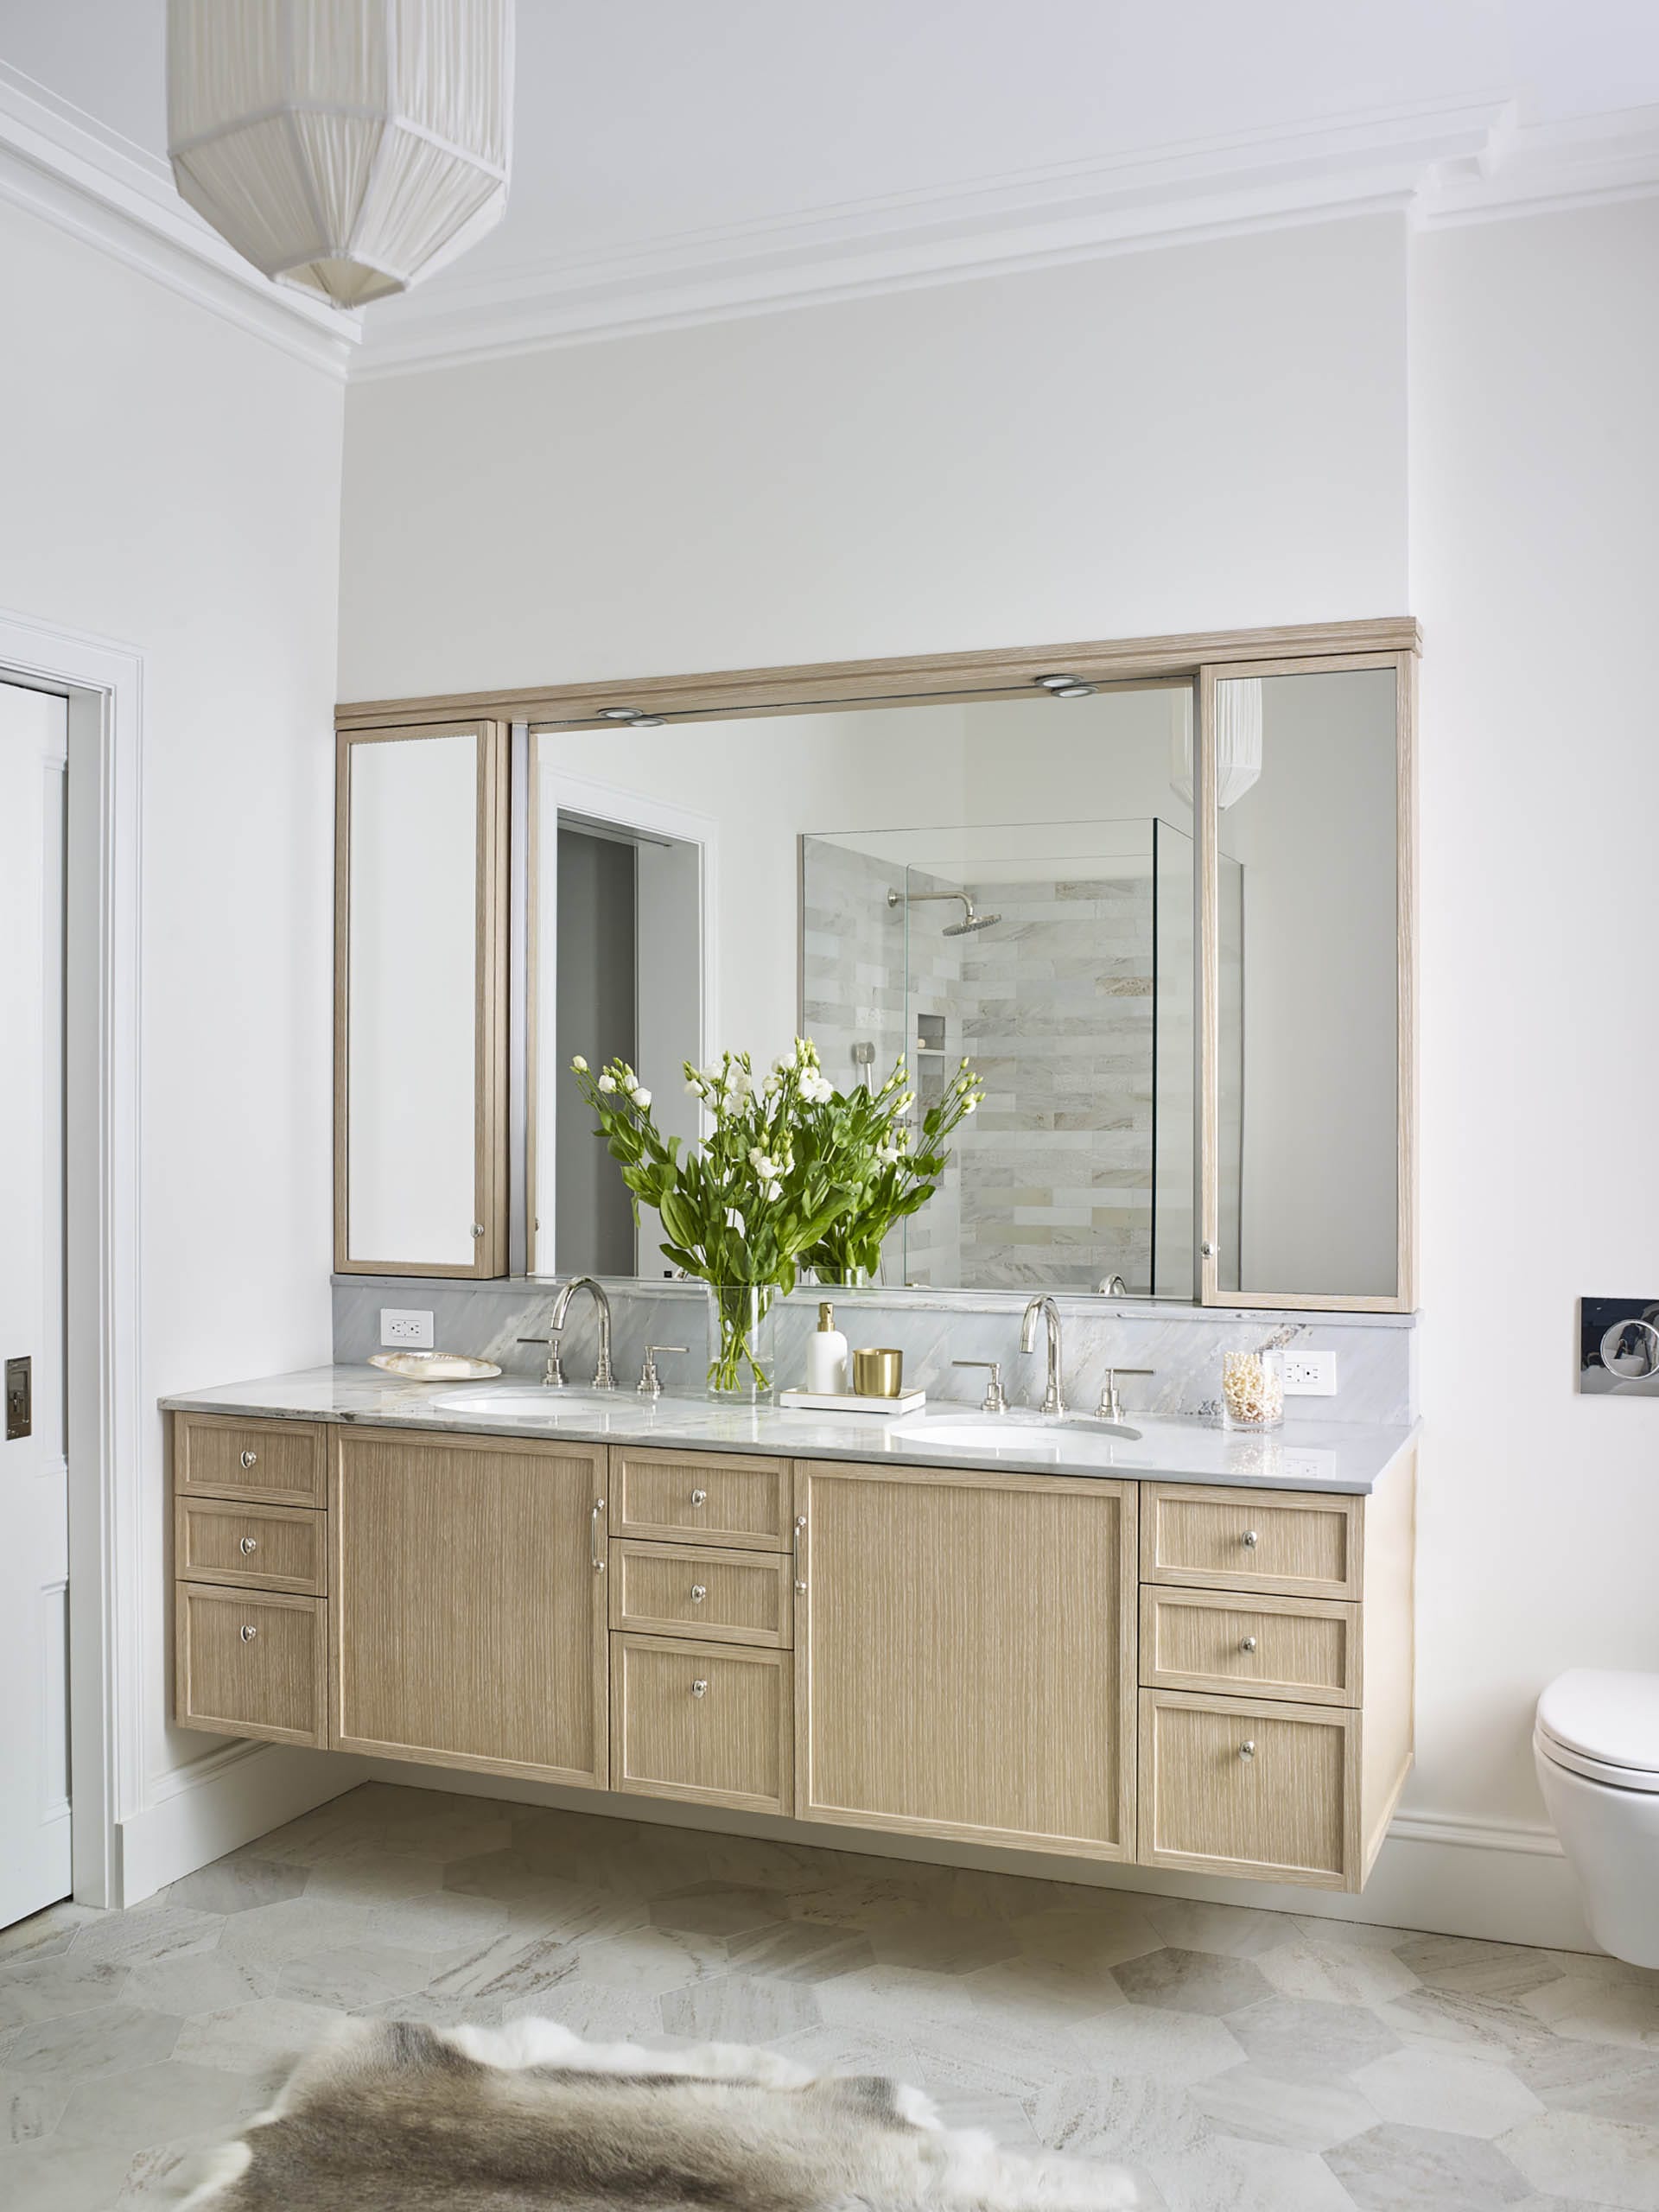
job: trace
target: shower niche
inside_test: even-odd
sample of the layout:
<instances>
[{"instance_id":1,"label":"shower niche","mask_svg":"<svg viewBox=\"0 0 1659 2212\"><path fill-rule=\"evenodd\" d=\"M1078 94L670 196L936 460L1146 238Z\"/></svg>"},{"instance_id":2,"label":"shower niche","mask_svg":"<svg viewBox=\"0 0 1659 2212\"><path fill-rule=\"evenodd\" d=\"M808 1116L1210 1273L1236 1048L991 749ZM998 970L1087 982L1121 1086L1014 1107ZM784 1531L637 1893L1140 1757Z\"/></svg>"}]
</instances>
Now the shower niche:
<instances>
[{"instance_id":1,"label":"shower niche","mask_svg":"<svg viewBox=\"0 0 1659 2212\"><path fill-rule=\"evenodd\" d=\"M923 1112L965 1057L985 1080L985 1104L957 1133L946 1179L932 1203L896 1230L882 1258L889 1284L1191 1296L1194 1231L1193 842L1189 829L1155 817L810 832L801 837L801 1016L833 1081L880 1080L902 1055Z\"/></svg>"}]
</instances>

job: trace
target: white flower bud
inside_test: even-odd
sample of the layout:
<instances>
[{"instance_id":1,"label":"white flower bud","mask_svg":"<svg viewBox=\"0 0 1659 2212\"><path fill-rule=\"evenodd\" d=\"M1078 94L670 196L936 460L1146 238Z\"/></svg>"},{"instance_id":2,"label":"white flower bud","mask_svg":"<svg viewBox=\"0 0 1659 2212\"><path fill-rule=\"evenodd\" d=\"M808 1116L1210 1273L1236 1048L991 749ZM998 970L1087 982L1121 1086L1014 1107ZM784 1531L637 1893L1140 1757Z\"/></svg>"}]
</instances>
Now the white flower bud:
<instances>
[{"instance_id":1,"label":"white flower bud","mask_svg":"<svg viewBox=\"0 0 1659 2212\"><path fill-rule=\"evenodd\" d=\"M573 1071L579 1073L588 1071L588 1064L584 1058L579 1054L574 1057L571 1065Z\"/></svg>"},{"instance_id":2,"label":"white flower bud","mask_svg":"<svg viewBox=\"0 0 1659 2212\"><path fill-rule=\"evenodd\" d=\"M642 1109L646 1109L651 1105L652 1094L648 1088L635 1085L631 1094L635 1105Z\"/></svg>"},{"instance_id":3,"label":"white flower bud","mask_svg":"<svg viewBox=\"0 0 1659 2212\"><path fill-rule=\"evenodd\" d=\"M607 1094L614 1091L617 1087L615 1080L607 1071L599 1077L597 1087L601 1092Z\"/></svg>"}]
</instances>

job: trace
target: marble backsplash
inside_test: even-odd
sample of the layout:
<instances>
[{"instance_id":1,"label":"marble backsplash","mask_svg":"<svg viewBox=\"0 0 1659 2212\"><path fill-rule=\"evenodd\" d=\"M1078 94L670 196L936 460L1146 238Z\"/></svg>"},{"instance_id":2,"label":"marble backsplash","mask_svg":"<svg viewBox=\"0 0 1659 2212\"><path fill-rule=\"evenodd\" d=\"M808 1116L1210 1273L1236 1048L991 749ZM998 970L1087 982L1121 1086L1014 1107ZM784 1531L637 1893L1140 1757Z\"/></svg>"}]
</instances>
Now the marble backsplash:
<instances>
[{"instance_id":1,"label":"marble backsplash","mask_svg":"<svg viewBox=\"0 0 1659 2212\"><path fill-rule=\"evenodd\" d=\"M1302 1420L1402 1423L1415 1417L1415 1336L1412 1316L1204 1311L1186 1305L1061 1295L1065 1396L1074 1408L1093 1409L1109 1365L1150 1374L1122 1373L1120 1387L1126 1412L1167 1417L1217 1413L1222 1352L1280 1344L1337 1353L1337 1395L1287 1399L1287 1427ZM836 1318L852 1345L894 1345L904 1351L906 1382L925 1388L931 1400L977 1406L987 1381L983 1370L954 1369L952 1359L999 1359L1011 1403L1039 1405L1045 1383L1045 1335L1029 1357L1019 1350L1023 1295L1005 1292L882 1292L836 1294ZM432 1279L339 1277L334 1282L334 1353L338 1364L360 1364L379 1348L382 1306L432 1311L436 1348L490 1357L512 1376L538 1381L545 1354L518 1338L543 1335L556 1284L515 1278L475 1284ZM658 1355L664 1389L682 1395L700 1393L708 1355L707 1303L701 1284L617 1281L607 1284L613 1310L613 1364L620 1387L632 1389L648 1344L687 1345L684 1355ZM800 1382L821 1291L800 1289L778 1313L778 1370L784 1386ZM577 1299L563 1336L565 1375L573 1384L590 1381L598 1338L592 1300Z\"/></svg>"}]
</instances>

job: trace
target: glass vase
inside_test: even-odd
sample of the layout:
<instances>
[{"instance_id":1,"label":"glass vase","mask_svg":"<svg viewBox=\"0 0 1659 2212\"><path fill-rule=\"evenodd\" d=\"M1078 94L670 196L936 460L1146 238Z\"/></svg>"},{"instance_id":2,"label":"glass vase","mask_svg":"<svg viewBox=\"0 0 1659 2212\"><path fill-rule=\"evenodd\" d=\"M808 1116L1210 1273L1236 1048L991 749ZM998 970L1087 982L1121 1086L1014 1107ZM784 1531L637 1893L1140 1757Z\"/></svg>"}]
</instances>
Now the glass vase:
<instances>
[{"instance_id":1,"label":"glass vase","mask_svg":"<svg viewBox=\"0 0 1659 2212\"><path fill-rule=\"evenodd\" d=\"M731 1286L706 1284L709 1313L709 1361L706 1388L710 1397L723 1402L763 1402L774 1395L778 1290L773 1284Z\"/></svg>"},{"instance_id":2,"label":"glass vase","mask_svg":"<svg viewBox=\"0 0 1659 2212\"><path fill-rule=\"evenodd\" d=\"M1284 1419L1285 1360L1282 1349L1269 1348L1256 1351L1225 1351L1222 1359L1223 1411L1224 1426L1230 1430L1259 1432L1280 1427Z\"/></svg>"}]
</instances>

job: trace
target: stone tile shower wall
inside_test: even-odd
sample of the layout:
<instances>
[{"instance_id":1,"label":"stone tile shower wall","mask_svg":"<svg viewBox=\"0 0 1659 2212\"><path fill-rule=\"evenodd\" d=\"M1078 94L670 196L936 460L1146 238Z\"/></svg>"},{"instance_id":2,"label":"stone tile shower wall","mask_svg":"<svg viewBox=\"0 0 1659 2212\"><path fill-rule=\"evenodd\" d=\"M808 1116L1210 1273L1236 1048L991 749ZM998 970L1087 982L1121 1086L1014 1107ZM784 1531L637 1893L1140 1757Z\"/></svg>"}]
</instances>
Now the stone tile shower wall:
<instances>
[{"instance_id":1,"label":"stone tile shower wall","mask_svg":"<svg viewBox=\"0 0 1659 2212\"><path fill-rule=\"evenodd\" d=\"M1089 1291L1116 1273L1137 1294L1151 1288L1154 1191L1154 915L1151 882L1141 875L999 884L980 896L1002 919L976 937L951 941L962 949L960 1002L964 1050L986 1081L985 1105L962 1133L961 1282L975 1287Z\"/></svg>"}]
</instances>

